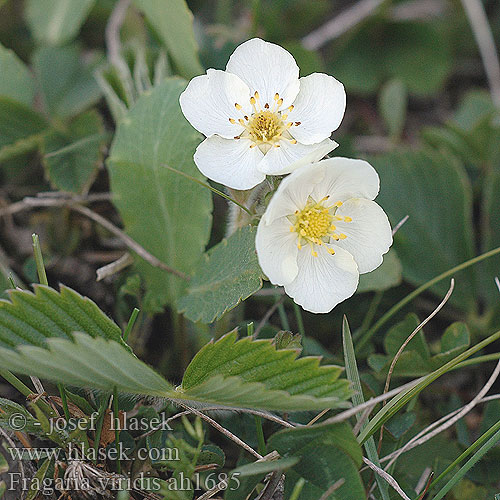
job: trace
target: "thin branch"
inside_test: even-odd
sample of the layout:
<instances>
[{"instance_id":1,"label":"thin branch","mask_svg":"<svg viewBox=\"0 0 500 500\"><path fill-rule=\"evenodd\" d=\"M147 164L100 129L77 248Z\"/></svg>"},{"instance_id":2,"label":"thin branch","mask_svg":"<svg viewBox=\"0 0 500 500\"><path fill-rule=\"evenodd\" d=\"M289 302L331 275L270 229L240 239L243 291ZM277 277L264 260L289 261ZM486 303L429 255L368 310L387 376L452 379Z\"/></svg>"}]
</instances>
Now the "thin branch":
<instances>
[{"instance_id":1,"label":"thin branch","mask_svg":"<svg viewBox=\"0 0 500 500\"><path fill-rule=\"evenodd\" d=\"M394 236L399 230L407 221L409 219L409 215L404 216L393 229L392 232L392 236Z\"/></svg>"},{"instance_id":2,"label":"thin branch","mask_svg":"<svg viewBox=\"0 0 500 500\"><path fill-rule=\"evenodd\" d=\"M319 500L328 500L331 494L338 489L345 483L345 479L342 478L335 482L332 486L328 488L325 492L320 498Z\"/></svg>"},{"instance_id":3,"label":"thin branch","mask_svg":"<svg viewBox=\"0 0 500 500\"><path fill-rule=\"evenodd\" d=\"M100 281L105 278L112 276L121 271L127 267L133 264L134 261L132 255L128 252L127 252L115 261L108 264L96 270L96 274L97 276L96 281Z\"/></svg>"},{"instance_id":4,"label":"thin branch","mask_svg":"<svg viewBox=\"0 0 500 500\"><path fill-rule=\"evenodd\" d=\"M174 403L180 406L186 410L190 411L204 420L220 432L240 446L255 457L261 460L263 457L246 443L239 438L228 430L223 427L218 423L214 420L200 411L194 408L192 408L182 402L178 400L174 400Z\"/></svg>"},{"instance_id":5,"label":"thin branch","mask_svg":"<svg viewBox=\"0 0 500 500\"><path fill-rule=\"evenodd\" d=\"M136 253L154 267L160 268L185 280L190 280L188 275L169 266L153 255L119 228L97 213L82 205L72 199L47 198L34 198L28 197L0 211L0 218L3 216L34 208L45 207L66 207L83 215L91 219L105 228L124 242L127 247Z\"/></svg>"},{"instance_id":6,"label":"thin branch","mask_svg":"<svg viewBox=\"0 0 500 500\"><path fill-rule=\"evenodd\" d=\"M368 17L385 2L383 0L362 0L343 11L337 16L309 34L302 39L302 43L305 48L309 50L316 50L320 48L330 41L345 33Z\"/></svg>"},{"instance_id":7,"label":"thin branch","mask_svg":"<svg viewBox=\"0 0 500 500\"><path fill-rule=\"evenodd\" d=\"M402 489L397 482L392 476L369 460L363 456L364 463L377 474L385 480L404 500L411 500Z\"/></svg>"},{"instance_id":8,"label":"thin branch","mask_svg":"<svg viewBox=\"0 0 500 500\"><path fill-rule=\"evenodd\" d=\"M500 63L495 45L495 41L481 0L461 0L479 49L489 84L492 99L496 107L500 109Z\"/></svg>"},{"instance_id":9,"label":"thin branch","mask_svg":"<svg viewBox=\"0 0 500 500\"><path fill-rule=\"evenodd\" d=\"M258 335L262 329L266 324L270 318L274 313L286 299L285 295L275 302L275 303L266 313L262 319L259 323L252 337L254 339L255 339L259 336Z\"/></svg>"}]
</instances>

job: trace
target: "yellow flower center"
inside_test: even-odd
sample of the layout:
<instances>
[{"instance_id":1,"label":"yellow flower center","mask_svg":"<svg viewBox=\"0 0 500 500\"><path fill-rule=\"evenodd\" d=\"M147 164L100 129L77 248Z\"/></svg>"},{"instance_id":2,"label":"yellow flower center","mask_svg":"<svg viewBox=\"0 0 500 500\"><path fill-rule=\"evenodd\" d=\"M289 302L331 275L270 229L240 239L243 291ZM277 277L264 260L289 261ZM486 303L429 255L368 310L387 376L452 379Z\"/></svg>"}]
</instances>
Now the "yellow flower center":
<instances>
[{"instance_id":1,"label":"yellow flower center","mask_svg":"<svg viewBox=\"0 0 500 500\"><path fill-rule=\"evenodd\" d=\"M336 241L348 238L344 233L337 233L335 223L336 221L351 222L353 218L346 216L342 216L336 215L337 208L341 206L343 202L339 201L330 206L324 206L329 197L327 196L318 202L317 202L310 197L305 207L301 210L297 210L293 216L289 217L292 224L290 228L290 232L296 232L298 238L297 245L300 250L304 244L308 244L311 248L311 252L314 257L318 255L313 245L322 245L325 243L329 243L332 239ZM327 248L328 252L333 255L335 252L332 248Z\"/></svg>"},{"instance_id":2,"label":"yellow flower center","mask_svg":"<svg viewBox=\"0 0 500 500\"><path fill-rule=\"evenodd\" d=\"M250 119L247 128L251 138L256 143L265 143L269 142L271 143L279 139L286 127L283 120L279 114L266 110L264 111L260 111L254 114Z\"/></svg>"},{"instance_id":3,"label":"yellow flower center","mask_svg":"<svg viewBox=\"0 0 500 500\"><path fill-rule=\"evenodd\" d=\"M271 109L269 102L261 106L259 93L256 91L250 100L253 112L250 116L246 115L239 119L229 118L230 122L244 127L244 131L239 135L234 137L235 139L246 138L250 139L252 142L251 148L257 146L265 153L272 147L280 147L279 141L286 140L295 145L297 142L288 131L291 127L300 125L300 122L285 122L288 116L287 113L293 109L293 104L284 110L280 109L283 104L283 100L277 92L274 97L274 103ZM235 107L238 111L242 111L243 107L239 104L235 102Z\"/></svg>"}]
</instances>

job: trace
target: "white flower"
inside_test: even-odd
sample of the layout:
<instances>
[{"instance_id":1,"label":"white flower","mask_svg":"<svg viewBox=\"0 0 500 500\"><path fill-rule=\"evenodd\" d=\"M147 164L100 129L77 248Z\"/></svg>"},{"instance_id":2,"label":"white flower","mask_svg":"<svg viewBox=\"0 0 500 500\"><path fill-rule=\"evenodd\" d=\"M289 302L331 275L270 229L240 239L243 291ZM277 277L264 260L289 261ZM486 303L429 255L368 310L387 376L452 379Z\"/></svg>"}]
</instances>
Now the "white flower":
<instances>
[{"instance_id":1,"label":"white flower","mask_svg":"<svg viewBox=\"0 0 500 500\"><path fill-rule=\"evenodd\" d=\"M282 181L270 202L259 224L256 239L256 247L260 265L272 284L284 286L286 293L305 309L317 313L329 312L340 302L351 296L356 290L360 274L370 272L379 266L392 243L391 229L387 216L380 206L373 201L379 190L379 177L375 170L365 161L338 157L305 166L293 172Z\"/></svg>"},{"instance_id":2,"label":"white flower","mask_svg":"<svg viewBox=\"0 0 500 500\"><path fill-rule=\"evenodd\" d=\"M179 99L183 113L193 126L207 137L197 148L194 159L200 171L209 178L232 188L241 190L250 189L264 180L266 175L275 175L289 173L303 163L316 161L322 158L338 145L327 138L340 125L345 110L346 98L343 85L331 76L317 72L299 79L299 69L292 55L280 46L255 38L240 45L230 57L225 71L209 69L207 74L193 78Z\"/></svg>"}]
</instances>

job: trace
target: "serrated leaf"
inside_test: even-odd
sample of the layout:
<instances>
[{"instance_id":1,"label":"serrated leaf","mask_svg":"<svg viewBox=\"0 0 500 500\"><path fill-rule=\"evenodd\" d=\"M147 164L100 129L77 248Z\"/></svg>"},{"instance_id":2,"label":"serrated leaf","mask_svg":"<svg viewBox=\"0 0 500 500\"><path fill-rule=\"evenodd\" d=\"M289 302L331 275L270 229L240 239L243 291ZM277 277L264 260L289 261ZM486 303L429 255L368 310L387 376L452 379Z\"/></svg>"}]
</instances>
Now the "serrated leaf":
<instances>
[{"instance_id":1,"label":"serrated leaf","mask_svg":"<svg viewBox=\"0 0 500 500\"><path fill-rule=\"evenodd\" d=\"M401 151L373 157L371 161L381 177L381 191L377 201L387 213L393 226L408 214L409 218L396 234L394 246L403 265L403 275L406 280L416 285L421 285L443 272L473 257L474 251L472 224L472 190L463 165L450 155L429 151ZM470 269L457 275L457 282L450 301L458 307L466 310L475 303L478 293L475 289L475 271ZM448 288L448 283L444 280L430 290L443 297Z\"/></svg>"},{"instance_id":2,"label":"serrated leaf","mask_svg":"<svg viewBox=\"0 0 500 500\"><path fill-rule=\"evenodd\" d=\"M365 497L365 493L358 470L362 459L362 452L348 424L347 423L310 427L306 427L284 430L272 435L268 442L268 450L277 450L284 458L293 457L301 458L299 462L286 472L284 499L289 499L295 483L301 478L306 481L300 496L300 500L317 500L335 483L342 478L346 481L335 493L335 497L344 500L358 500Z\"/></svg>"},{"instance_id":3,"label":"serrated leaf","mask_svg":"<svg viewBox=\"0 0 500 500\"><path fill-rule=\"evenodd\" d=\"M34 82L31 74L29 70L13 51L6 48L0 44L0 96L8 97L16 101L29 107L32 103L35 92Z\"/></svg>"},{"instance_id":4,"label":"serrated leaf","mask_svg":"<svg viewBox=\"0 0 500 500\"><path fill-rule=\"evenodd\" d=\"M182 79L170 78L141 97L118 126L108 163L114 202L122 217L126 232L155 256L175 269L190 274L202 255L209 238L211 223L212 200L210 191L190 180L166 168L170 166L200 180L204 179L193 163L193 154L202 137L189 124L182 114L178 100L186 84ZM139 258L136 266L147 284L147 299L151 309L158 309L167 303L173 304L185 290L186 282L173 275L154 267Z\"/></svg>"},{"instance_id":5,"label":"serrated leaf","mask_svg":"<svg viewBox=\"0 0 500 500\"><path fill-rule=\"evenodd\" d=\"M258 262L255 247L255 229L249 226L239 230L228 238L223 240L206 254L197 268L187 290L187 294L178 301L178 310L193 321L201 321L205 323L210 323L221 318L227 312L261 288L263 275Z\"/></svg>"},{"instance_id":6,"label":"serrated leaf","mask_svg":"<svg viewBox=\"0 0 500 500\"><path fill-rule=\"evenodd\" d=\"M64 47L42 47L35 52L33 59L33 66L39 82L42 99L47 113L52 117L67 118L78 114L94 104L100 99L101 93L98 85L92 73L92 65L83 61L79 48L72 46Z\"/></svg>"},{"instance_id":7,"label":"serrated leaf","mask_svg":"<svg viewBox=\"0 0 500 500\"><path fill-rule=\"evenodd\" d=\"M25 13L28 24L35 37L39 43L51 45L60 45L68 41L77 34L81 26L95 2L95 0L27 0Z\"/></svg>"},{"instance_id":8,"label":"serrated leaf","mask_svg":"<svg viewBox=\"0 0 500 500\"><path fill-rule=\"evenodd\" d=\"M94 109L77 117L70 125L67 133L54 133L46 137L44 143L44 164L47 176L53 186L61 190L79 193L88 190L94 179L102 159L101 149L104 143L105 135L102 119Z\"/></svg>"},{"instance_id":9,"label":"serrated leaf","mask_svg":"<svg viewBox=\"0 0 500 500\"><path fill-rule=\"evenodd\" d=\"M371 272L360 275L359 284L357 289L357 293L360 293L372 291L384 291L388 289L399 285L402 281L402 265L394 249L390 249L388 253L384 255L383 262L378 268Z\"/></svg>"},{"instance_id":10,"label":"serrated leaf","mask_svg":"<svg viewBox=\"0 0 500 500\"><path fill-rule=\"evenodd\" d=\"M123 345L120 328L100 310L95 303L67 287L61 286L59 292L49 287L41 285L34 285L34 294L28 291L12 290L8 291L10 301L0 300L0 348L12 349L22 345L29 345L47 347L47 339L54 337L65 339L70 339L74 331L82 331L93 337L99 337L111 339Z\"/></svg>"},{"instance_id":11,"label":"serrated leaf","mask_svg":"<svg viewBox=\"0 0 500 500\"><path fill-rule=\"evenodd\" d=\"M51 338L45 341L46 348L29 345L19 345L16 350L0 347L0 364L3 368L11 371L78 387L85 387L99 389L110 393L116 387L120 392L165 398L187 402L191 401L213 405L240 408L254 408L285 411L316 410L348 406L345 400L349 395L344 384L339 381L332 384L329 390L323 388L322 392L327 394L316 397L306 391L293 395L286 391L286 379L282 384L284 390L271 390L264 383L248 382L240 377L233 376L225 377L221 375L215 376L187 390L180 388L175 389L164 379L119 343L100 337L93 338L85 333L73 333L73 339Z\"/></svg>"},{"instance_id":12,"label":"serrated leaf","mask_svg":"<svg viewBox=\"0 0 500 500\"><path fill-rule=\"evenodd\" d=\"M307 357L297 359L297 353L292 350L277 350L270 340L252 340L249 336L237 341L237 332L235 331L226 335L216 342L210 343L201 349L188 366L184 375L182 383L182 390L190 392L194 390L199 392L201 387L208 389L210 385L206 383L213 377L219 377L221 381L225 378L237 376L246 383L262 382L266 388L273 390L285 390L292 396L310 396L321 399L326 398L341 402L349 395L348 382L344 380L337 380L342 370L337 366L319 366L319 358Z\"/></svg>"},{"instance_id":13,"label":"serrated leaf","mask_svg":"<svg viewBox=\"0 0 500 500\"><path fill-rule=\"evenodd\" d=\"M186 78L191 78L204 72L198 57L198 51L193 31L193 16L184 0L134 0L134 5L145 14L146 18L162 41L165 45L170 56L174 62L179 72L179 74Z\"/></svg>"},{"instance_id":14,"label":"serrated leaf","mask_svg":"<svg viewBox=\"0 0 500 500\"><path fill-rule=\"evenodd\" d=\"M172 390L171 385L119 343L102 337L93 338L85 333L73 333L73 340L61 338L52 338L45 341L46 348L32 345L19 345L16 350L0 347L0 363L4 368L15 372L76 386L93 388L111 392L115 386L120 392L166 397Z\"/></svg>"}]
</instances>

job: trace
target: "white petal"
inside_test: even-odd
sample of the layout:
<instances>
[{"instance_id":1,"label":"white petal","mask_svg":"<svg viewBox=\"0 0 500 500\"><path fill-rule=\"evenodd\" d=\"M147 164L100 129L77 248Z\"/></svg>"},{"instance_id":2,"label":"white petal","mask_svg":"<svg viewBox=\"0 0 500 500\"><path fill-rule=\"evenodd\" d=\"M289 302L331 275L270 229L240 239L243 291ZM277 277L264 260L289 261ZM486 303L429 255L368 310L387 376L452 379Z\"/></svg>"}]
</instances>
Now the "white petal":
<instances>
[{"instance_id":1,"label":"white petal","mask_svg":"<svg viewBox=\"0 0 500 500\"><path fill-rule=\"evenodd\" d=\"M281 140L278 147L272 147L265 155L257 168L268 175L282 175L293 171L302 166L318 161L339 145L333 141L326 139L318 144L306 145L299 143L293 144L289 141L285 140Z\"/></svg>"},{"instance_id":2,"label":"white petal","mask_svg":"<svg viewBox=\"0 0 500 500\"><path fill-rule=\"evenodd\" d=\"M287 121L300 122L300 125L292 127L290 132L300 143L309 144L317 143L329 137L333 131L338 128L344 115L346 104L346 97L344 86L332 76L321 73L314 73L308 76L300 78L300 91L293 104L294 108L288 115Z\"/></svg>"},{"instance_id":3,"label":"white petal","mask_svg":"<svg viewBox=\"0 0 500 500\"><path fill-rule=\"evenodd\" d=\"M284 109L292 104L299 91L299 69L292 55L280 46L262 40L258 38L254 38L245 42L235 49L228 62L226 70L240 77L250 88L251 92L258 91L260 95L260 102L263 107L265 103L273 104L275 95L277 92L284 101L282 107Z\"/></svg>"},{"instance_id":4,"label":"white petal","mask_svg":"<svg viewBox=\"0 0 500 500\"><path fill-rule=\"evenodd\" d=\"M329 194L331 203L338 201L344 201L350 198L362 198L373 199L377 196L379 189L379 178L377 173L373 167L367 162L363 160L337 157L323 160L316 164L324 169L325 173L324 182L316 186L311 196L318 201Z\"/></svg>"},{"instance_id":5,"label":"white petal","mask_svg":"<svg viewBox=\"0 0 500 500\"><path fill-rule=\"evenodd\" d=\"M256 166L262 158L262 152L256 147L250 148L251 142L247 139L224 139L218 136L214 136L204 140L198 147L194 156L194 161L201 172L210 179L234 189L243 190L250 189L260 183L265 179L265 175L257 170Z\"/></svg>"},{"instance_id":6,"label":"white petal","mask_svg":"<svg viewBox=\"0 0 500 500\"><path fill-rule=\"evenodd\" d=\"M335 254L331 255L324 246L314 246L317 253L316 257L312 255L311 250L307 245L298 252L298 274L293 282L285 285L285 292L307 311L318 313L326 313L330 311L339 303L353 295L358 285L359 277L357 266L352 256L346 251L333 245L329 246L335 250Z\"/></svg>"},{"instance_id":7,"label":"white petal","mask_svg":"<svg viewBox=\"0 0 500 500\"><path fill-rule=\"evenodd\" d=\"M197 76L190 81L187 87L180 97L180 104L182 111L193 127L208 137L214 134L230 139L238 135L243 131L243 127L238 123L238 119L251 112L250 93L248 86L234 74L219 70L209 69L206 75ZM243 109L237 110L234 103L241 105ZM230 118L236 120L236 124L232 124L229 120Z\"/></svg>"},{"instance_id":8,"label":"white petal","mask_svg":"<svg viewBox=\"0 0 500 500\"><path fill-rule=\"evenodd\" d=\"M298 271L297 262L297 234L290 231L291 225L286 218L280 218L268 226L261 220L258 227L256 238L256 247L259 263L263 271L272 283L278 285L283 285L292 282L297 275Z\"/></svg>"},{"instance_id":9,"label":"white petal","mask_svg":"<svg viewBox=\"0 0 500 500\"><path fill-rule=\"evenodd\" d=\"M298 169L283 179L271 200L262 219L268 225L278 218L293 215L298 210L302 210L306 204L309 196L316 186L321 184L324 178L324 169L319 163L308 165Z\"/></svg>"},{"instance_id":10,"label":"white petal","mask_svg":"<svg viewBox=\"0 0 500 500\"><path fill-rule=\"evenodd\" d=\"M382 264L383 256L389 249L392 244L392 234L390 224L386 214L380 206L374 202L364 199L348 199L337 211L338 215L351 217L353 222L345 222L341 221L335 222L337 233L343 233L348 237L334 243L351 253L357 264L361 274L372 271Z\"/></svg>"}]
</instances>

